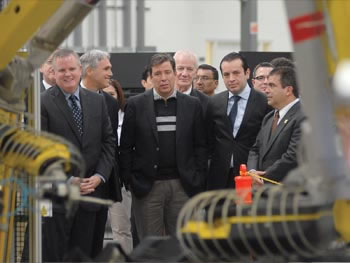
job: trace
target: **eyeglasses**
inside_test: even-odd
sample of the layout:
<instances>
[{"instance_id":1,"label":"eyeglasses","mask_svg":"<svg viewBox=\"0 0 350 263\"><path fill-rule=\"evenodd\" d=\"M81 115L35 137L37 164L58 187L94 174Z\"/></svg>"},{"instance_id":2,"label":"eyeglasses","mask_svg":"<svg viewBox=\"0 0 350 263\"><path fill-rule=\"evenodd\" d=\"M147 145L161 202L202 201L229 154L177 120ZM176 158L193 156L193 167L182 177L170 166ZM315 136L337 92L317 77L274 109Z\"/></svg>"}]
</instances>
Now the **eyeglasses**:
<instances>
[{"instance_id":1,"label":"eyeglasses","mask_svg":"<svg viewBox=\"0 0 350 263\"><path fill-rule=\"evenodd\" d=\"M260 75L262 76L258 76L253 79L260 81L264 81L266 79L267 81L268 77L269 76L264 76Z\"/></svg>"},{"instance_id":2,"label":"eyeglasses","mask_svg":"<svg viewBox=\"0 0 350 263\"><path fill-rule=\"evenodd\" d=\"M197 76L192 79L195 81L201 81L199 80L205 81L212 80L214 79L207 76Z\"/></svg>"}]
</instances>

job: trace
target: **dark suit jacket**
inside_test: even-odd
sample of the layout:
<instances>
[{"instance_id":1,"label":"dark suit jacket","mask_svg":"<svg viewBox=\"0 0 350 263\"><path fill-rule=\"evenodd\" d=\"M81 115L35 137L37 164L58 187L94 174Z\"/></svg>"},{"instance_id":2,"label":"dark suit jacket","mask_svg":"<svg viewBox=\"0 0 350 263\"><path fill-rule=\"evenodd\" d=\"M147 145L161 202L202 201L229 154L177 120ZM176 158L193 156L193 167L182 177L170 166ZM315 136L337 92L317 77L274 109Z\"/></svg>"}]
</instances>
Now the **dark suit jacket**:
<instances>
[{"instance_id":1,"label":"dark suit jacket","mask_svg":"<svg viewBox=\"0 0 350 263\"><path fill-rule=\"evenodd\" d=\"M125 179L129 182L134 193L138 197L143 197L149 193L155 180L158 162L158 155L159 147L154 105L153 88L139 95L129 98L126 107L122 130L120 150L121 171ZM205 134L203 123L202 110L198 99L181 93L177 92L176 144L176 151L177 165L181 183L189 197L204 190L205 175L207 163Z\"/></svg>"},{"instance_id":2,"label":"dark suit jacket","mask_svg":"<svg viewBox=\"0 0 350 263\"><path fill-rule=\"evenodd\" d=\"M253 145L261 126L262 121L268 110L266 96L261 92L251 89L251 91L240 128L234 139L232 132L232 125L227 113L229 91L225 91L215 95L210 98L207 111L208 131L209 155L209 168L207 189L222 189L234 186L233 182L234 178L230 182L229 174L231 158L233 153L234 167L234 175L238 174L240 164L247 164L249 150Z\"/></svg>"},{"instance_id":3,"label":"dark suit jacket","mask_svg":"<svg viewBox=\"0 0 350 263\"><path fill-rule=\"evenodd\" d=\"M300 102L297 102L280 121L274 133L270 136L274 112L273 111L266 115L263 121L261 129L254 145L249 153L248 164L248 169L254 169L260 171L266 171L265 177L272 179L276 181L281 181L287 174L291 170L297 167L297 148L301 138L301 124L305 117L304 113L302 112Z\"/></svg>"},{"instance_id":4,"label":"dark suit jacket","mask_svg":"<svg viewBox=\"0 0 350 263\"><path fill-rule=\"evenodd\" d=\"M198 98L200 101L202 107L203 113L204 118L205 118L208 104L209 100L209 96L197 90L193 87L192 86L192 90L190 94L190 95Z\"/></svg>"},{"instance_id":5,"label":"dark suit jacket","mask_svg":"<svg viewBox=\"0 0 350 263\"><path fill-rule=\"evenodd\" d=\"M77 147L80 151L84 159L86 168L85 178L98 173L108 180L112 170L114 159L115 142L105 102L102 95L80 88L80 99L83 116L83 137L80 136L72 116L72 112L61 90L57 86L52 88L41 94L41 122L42 130L50 132L63 137ZM96 197L107 198L106 184L101 183L91 195ZM93 211L97 207L91 204L83 203L83 207Z\"/></svg>"},{"instance_id":6,"label":"dark suit jacket","mask_svg":"<svg viewBox=\"0 0 350 263\"><path fill-rule=\"evenodd\" d=\"M118 138L118 122L119 122L118 118L119 104L116 99L106 92L102 91L101 93L104 97L107 107L108 114L110 119L113 132L115 139L116 137L115 146L115 160L112 172L108 181L108 198L109 198L115 201L122 201L122 197L121 190L122 182L120 181L119 170L119 161Z\"/></svg>"}]
</instances>

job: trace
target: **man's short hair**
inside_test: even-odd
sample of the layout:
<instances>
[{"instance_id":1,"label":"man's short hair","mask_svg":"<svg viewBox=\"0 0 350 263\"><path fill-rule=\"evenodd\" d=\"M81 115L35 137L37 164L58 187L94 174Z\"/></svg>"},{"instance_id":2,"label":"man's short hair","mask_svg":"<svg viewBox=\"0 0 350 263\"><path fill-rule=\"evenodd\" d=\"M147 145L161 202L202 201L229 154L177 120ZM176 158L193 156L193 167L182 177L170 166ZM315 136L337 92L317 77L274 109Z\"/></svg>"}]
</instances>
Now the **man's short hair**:
<instances>
[{"instance_id":1,"label":"man's short hair","mask_svg":"<svg viewBox=\"0 0 350 263\"><path fill-rule=\"evenodd\" d=\"M244 73L246 73L249 68L246 58L240 53L234 52L232 52L224 56L220 63L220 70L222 75L222 63L225 62L230 62L234 60L239 59L242 61L242 66L244 70Z\"/></svg>"},{"instance_id":2,"label":"man's short hair","mask_svg":"<svg viewBox=\"0 0 350 263\"><path fill-rule=\"evenodd\" d=\"M146 65L142 73L141 78L142 80L147 81L147 79L150 75L150 68L148 64L147 67Z\"/></svg>"},{"instance_id":3,"label":"man's short hair","mask_svg":"<svg viewBox=\"0 0 350 263\"><path fill-rule=\"evenodd\" d=\"M295 65L293 61L287 58L283 57L276 57L278 58L274 58L270 63L275 67L290 67L294 69L295 69Z\"/></svg>"},{"instance_id":4,"label":"man's short hair","mask_svg":"<svg viewBox=\"0 0 350 263\"><path fill-rule=\"evenodd\" d=\"M170 62L171 65L174 72L176 71L174 58L167 53L158 53L154 55L151 58L149 65L149 72L151 76L152 74L152 68L155 66L162 64L167 61Z\"/></svg>"},{"instance_id":5,"label":"man's short hair","mask_svg":"<svg viewBox=\"0 0 350 263\"><path fill-rule=\"evenodd\" d=\"M88 67L95 68L98 66L99 62L105 59L110 59L110 54L107 52L95 49L93 50L91 50L83 54L80 58L80 59L82 66L82 78L84 78L86 74L86 71Z\"/></svg>"},{"instance_id":6,"label":"man's short hair","mask_svg":"<svg viewBox=\"0 0 350 263\"><path fill-rule=\"evenodd\" d=\"M218 80L219 79L218 72L216 68L208 64L203 64L199 65L199 66L197 70L200 69L208 70L212 71L214 80Z\"/></svg>"},{"instance_id":7,"label":"man's short hair","mask_svg":"<svg viewBox=\"0 0 350 263\"><path fill-rule=\"evenodd\" d=\"M271 63L267 62L262 62L260 63L254 68L253 73L253 78L257 77L256 76L256 73L259 68L265 67L270 68L274 68L274 67Z\"/></svg>"},{"instance_id":8,"label":"man's short hair","mask_svg":"<svg viewBox=\"0 0 350 263\"><path fill-rule=\"evenodd\" d=\"M280 81L283 88L287 87L288 86L292 86L293 88L293 93L296 98L300 97L299 96L299 88L297 84L296 74L294 69L290 67L276 67L270 72L269 76L275 75L279 75L280 77Z\"/></svg>"},{"instance_id":9,"label":"man's short hair","mask_svg":"<svg viewBox=\"0 0 350 263\"><path fill-rule=\"evenodd\" d=\"M72 55L72 56L76 58L78 64L80 67L81 63L78 54L74 51L70 49L57 49L52 55L52 64L55 69L56 65L56 62L58 58L64 58Z\"/></svg>"}]
</instances>

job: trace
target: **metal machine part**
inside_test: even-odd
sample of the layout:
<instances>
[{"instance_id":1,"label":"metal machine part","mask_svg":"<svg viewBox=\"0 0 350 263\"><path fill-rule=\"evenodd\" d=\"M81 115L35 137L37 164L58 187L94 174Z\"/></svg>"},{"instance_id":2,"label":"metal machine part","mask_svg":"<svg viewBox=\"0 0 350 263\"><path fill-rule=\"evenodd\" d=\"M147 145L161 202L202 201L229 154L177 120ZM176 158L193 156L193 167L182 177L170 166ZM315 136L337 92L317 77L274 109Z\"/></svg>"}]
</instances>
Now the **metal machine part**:
<instances>
[{"instance_id":1,"label":"metal machine part","mask_svg":"<svg viewBox=\"0 0 350 263\"><path fill-rule=\"evenodd\" d=\"M333 212L333 203L315 205L310 194L303 186L298 187L263 187L256 191L252 205L245 205L237 204L237 197L234 190L213 191L200 194L189 201L181 211L178 221L178 229L177 236L188 257L196 261L206 262L219 261L232 261L239 260L248 261L252 258L259 260L265 260L273 258L280 261L291 260L312 259L332 255L335 251L334 246L335 242L343 249L345 243L339 243L339 235L335 229L334 220L339 214Z\"/></svg>"}]
</instances>

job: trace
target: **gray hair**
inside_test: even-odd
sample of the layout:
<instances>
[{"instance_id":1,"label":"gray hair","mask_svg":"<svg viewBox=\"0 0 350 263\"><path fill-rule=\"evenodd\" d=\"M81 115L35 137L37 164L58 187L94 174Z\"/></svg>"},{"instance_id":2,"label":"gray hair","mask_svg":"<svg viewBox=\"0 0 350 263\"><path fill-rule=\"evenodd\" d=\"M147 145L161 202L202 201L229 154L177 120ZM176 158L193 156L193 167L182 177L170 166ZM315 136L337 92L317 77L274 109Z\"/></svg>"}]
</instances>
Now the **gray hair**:
<instances>
[{"instance_id":1,"label":"gray hair","mask_svg":"<svg viewBox=\"0 0 350 263\"><path fill-rule=\"evenodd\" d=\"M95 49L96 50L91 50L83 54L80 58L80 59L82 66L82 78L84 78L86 74L86 71L88 67L95 68L97 67L99 62L107 58L108 59L110 59L110 54L107 52Z\"/></svg>"},{"instance_id":2,"label":"gray hair","mask_svg":"<svg viewBox=\"0 0 350 263\"><path fill-rule=\"evenodd\" d=\"M56 67L56 60L59 58L63 58L71 56L75 57L79 66L81 65L79 57L77 53L72 50L68 49L59 49L55 51L54 52L50 57L52 60L52 64L55 69Z\"/></svg>"},{"instance_id":3,"label":"gray hair","mask_svg":"<svg viewBox=\"0 0 350 263\"><path fill-rule=\"evenodd\" d=\"M192 57L193 61L194 59L195 65L195 69L199 68L198 67L198 62L197 55L193 52L189 50L178 50L174 55L174 59L176 63L176 58L180 56L187 56Z\"/></svg>"}]
</instances>

